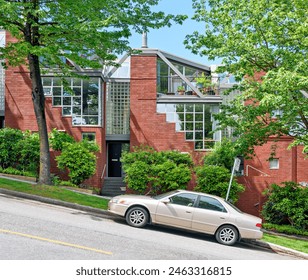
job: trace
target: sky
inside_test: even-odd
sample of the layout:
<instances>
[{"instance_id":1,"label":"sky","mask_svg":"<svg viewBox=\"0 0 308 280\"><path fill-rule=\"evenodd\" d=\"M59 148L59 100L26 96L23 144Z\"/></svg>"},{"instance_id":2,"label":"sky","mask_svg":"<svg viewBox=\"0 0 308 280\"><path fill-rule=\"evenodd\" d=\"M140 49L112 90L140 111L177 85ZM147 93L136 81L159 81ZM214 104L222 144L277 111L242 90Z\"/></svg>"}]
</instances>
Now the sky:
<instances>
[{"instance_id":1,"label":"sky","mask_svg":"<svg viewBox=\"0 0 308 280\"><path fill-rule=\"evenodd\" d=\"M190 19L194 13L191 0L161 0L159 5L156 7L160 10L168 14L186 14L189 18L182 25L174 24L170 27L167 27L156 30L150 30L147 35L149 48L159 49L190 60L210 66L212 64L218 64L220 61L209 61L206 57L192 54L190 50L186 49L183 43L186 35L191 34L195 31L203 32L203 24L197 22ZM136 48L140 48L142 44L142 34L133 34L130 40L131 47Z\"/></svg>"}]
</instances>

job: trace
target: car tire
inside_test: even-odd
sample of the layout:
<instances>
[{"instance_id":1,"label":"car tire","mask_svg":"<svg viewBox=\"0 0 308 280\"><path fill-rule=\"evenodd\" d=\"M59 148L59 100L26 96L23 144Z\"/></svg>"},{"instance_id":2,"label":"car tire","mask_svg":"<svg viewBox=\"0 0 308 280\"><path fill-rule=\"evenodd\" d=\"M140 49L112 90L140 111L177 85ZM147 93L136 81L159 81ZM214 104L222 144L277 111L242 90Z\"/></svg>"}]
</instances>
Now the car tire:
<instances>
[{"instance_id":1,"label":"car tire","mask_svg":"<svg viewBox=\"0 0 308 280\"><path fill-rule=\"evenodd\" d=\"M224 245L234 245L238 240L239 235L237 230L234 226L228 225L223 225L225 226L221 226L217 231L215 235L216 241Z\"/></svg>"},{"instance_id":2,"label":"car tire","mask_svg":"<svg viewBox=\"0 0 308 280\"><path fill-rule=\"evenodd\" d=\"M149 220L149 216L148 211L141 207L134 207L130 209L129 209L125 217L126 218L126 222L131 226L140 228L145 226L147 224Z\"/></svg>"}]
</instances>

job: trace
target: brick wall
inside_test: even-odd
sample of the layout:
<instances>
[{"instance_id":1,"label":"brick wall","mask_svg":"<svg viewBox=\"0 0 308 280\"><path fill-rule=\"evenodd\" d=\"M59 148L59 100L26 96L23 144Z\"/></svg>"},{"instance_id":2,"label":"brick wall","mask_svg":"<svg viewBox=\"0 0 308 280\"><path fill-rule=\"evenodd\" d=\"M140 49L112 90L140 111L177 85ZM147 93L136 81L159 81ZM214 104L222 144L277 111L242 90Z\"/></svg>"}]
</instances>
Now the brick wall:
<instances>
[{"instance_id":1,"label":"brick wall","mask_svg":"<svg viewBox=\"0 0 308 280\"><path fill-rule=\"evenodd\" d=\"M140 55L131 57L131 81L130 90L131 94L130 101L130 118L131 116L130 124L131 134L130 139L132 147L142 144L150 145L159 151L164 150L179 150L185 152L193 152L193 143L185 141L185 134L182 132L176 132L174 123L166 123L166 114L160 114L156 112L156 96L157 92L156 87L156 56Z\"/></svg>"}]
</instances>

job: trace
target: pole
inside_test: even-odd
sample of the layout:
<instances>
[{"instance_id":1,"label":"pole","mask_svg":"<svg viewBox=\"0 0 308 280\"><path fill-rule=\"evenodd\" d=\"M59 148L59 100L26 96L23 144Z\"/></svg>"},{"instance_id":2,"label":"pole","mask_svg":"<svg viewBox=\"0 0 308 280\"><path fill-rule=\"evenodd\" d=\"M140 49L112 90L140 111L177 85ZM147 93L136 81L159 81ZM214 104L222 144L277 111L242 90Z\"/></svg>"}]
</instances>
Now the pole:
<instances>
[{"instance_id":1,"label":"pole","mask_svg":"<svg viewBox=\"0 0 308 280\"><path fill-rule=\"evenodd\" d=\"M240 159L236 157L234 159L234 162L231 175L228 188L226 198L226 200L228 200L231 187L232 182L234 175L235 170L239 171Z\"/></svg>"}]
</instances>

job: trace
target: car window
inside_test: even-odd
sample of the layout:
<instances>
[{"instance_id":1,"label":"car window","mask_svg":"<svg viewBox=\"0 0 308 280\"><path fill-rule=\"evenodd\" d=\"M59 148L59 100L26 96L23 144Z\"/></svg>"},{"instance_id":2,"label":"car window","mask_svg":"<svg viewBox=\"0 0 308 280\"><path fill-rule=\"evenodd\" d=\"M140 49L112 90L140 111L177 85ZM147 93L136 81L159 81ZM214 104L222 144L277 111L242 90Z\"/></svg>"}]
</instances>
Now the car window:
<instances>
[{"instance_id":1,"label":"car window","mask_svg":"<svg viewBox=\"0 0 308 280\"><path fill-rule=\"evenodd\" d=\"M170 198L170 203L175 204L189 206L193 206L197 198L197 195L195 194L186 193L183 193L175 195L171 197Z\"/></svg>"},{"instance_id":2,"label":"car window","mask_svg":"<svg viewBox=\"0 0 308 280\"><path fill-rule=\"evenodd\" d=\"M211 210L222 212L227 212L223 205L216 199L211 197L204 196L200 196L200 198L199 202L197 206L199 208L210 210Z\"/></svg>"}]
</instances>

